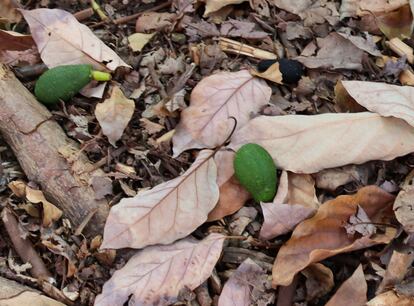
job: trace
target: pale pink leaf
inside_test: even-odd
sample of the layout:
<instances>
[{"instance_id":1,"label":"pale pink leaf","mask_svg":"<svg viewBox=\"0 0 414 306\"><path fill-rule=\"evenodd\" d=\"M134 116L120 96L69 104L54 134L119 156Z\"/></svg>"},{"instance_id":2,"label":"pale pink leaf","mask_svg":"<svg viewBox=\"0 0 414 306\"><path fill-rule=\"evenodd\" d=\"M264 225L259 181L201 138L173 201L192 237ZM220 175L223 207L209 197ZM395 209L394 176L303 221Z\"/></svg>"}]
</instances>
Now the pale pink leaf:
<instances>
[{"instance_id":1,"label":"pale pink leaf","mask_svg":"<svg viewBox=\"0 0 414 306\"><path fill-rule=\"evenodd\" d=\"M116 86L112 88L111 96L102 103L96 104L95 115L102 129L103 134L107 136L110 143L114 146L116 146L116 141L120 139L124 131L128 124L131 119L135 109L135 103L132 99L127 99L119 87Z\"/></svg>"},{"instance_id":2,"label":"pale pink leaf","mask_svg":"<svg viewBox=\"0 0 414 306\"><path fill-rule=\"evenodd\" d=\"M231 276L224 286L218 301L218 306L243 306L258 305L259 300L263 300L272 301L274 298L274 293L265 293L271 286L270 281L268 285L267 273L256 263L248 257L237 269Z\"/></svg>"},{"instance_id":3,"label":"pale pink leaf","mask_svg":"<svg viewBox=\"0 0 414 306\"><path fill-rule=\"evenodd\" d=\"M348 93L356 102L372 112L377 113L385 117L389 117L391 116L405 120L409 124L414 126L414 102L413 98L414 94L414 87L410 86L403 86L391 85L386 83L359 81L341 81L342 84Z\"/></svg>"},{"instance_id":4,"label":"pale pink leaf","mask_svg":"<svg viewBox=\"0 0 414 306\"><path fill-rule=\"evenodd\" d=\"M135 197L122 199L119 204L111 208L105 227L102 248L122 248L126 247L137 248L142 248L148 245L159 244L167 244L191 234L195 229L206 221L208 214L218 202L219 192L216 181L217 173L212 150L203 150L191 167L182 175L174 179L156 186L150 190L140 193Z\"/></svg>"},{"instance_id":5,"label":"pale pink leaf","mask_svg":"<svg viewBox=\"0 0 414 306\"><path fill-rule=\"evenodd\" d=\"M390 160L414 152L414 129L404 121L396 118L386 118L374 113L363 112L359 113L335 114L325 114L309 116L303 115L293 115L269 117L261 116L252 120L241 129L235 133L229 147L236 150L244 144L253 142L263 146L270 154L279 168L297 173L314 173L324 169L337 167L352 164L359 164L374 160Z\"/></svg>"},{"instance_id":6,"label":"pale pink leaf","mask_svg":"<svg viewBox=\"0 0 414 306\"><path fill-rule=\"evenodd\" d=\"M190 106L182 111L181 116L181 121L177 127L173 140L174 145L173 149L175 157L187 149L196 148L213 148L223 143L230 135L232 129L235 123L230 117L236 118L237 122L236 130L245 125L262 107L268 103L271 95L271 89L263 80L253 77L246 69L238 72L221 72L203 79L192 91Z\"/></svg>"},{"instance_id":7,"label":"pale pink leaf","mask_svg":"<svg viewBox=\"0 0 414 306\"><path fill-rule=\"evenodd\" d=\"M277 193L272 203L261 203L264 218L264 222L261 229L260 234L260 239L271 239L285 233L290 231L298 224L302 221L312 216L316 211L320 204L316 196L315 186L315 182L311 176L307 174L299 174L283 171L279 181Z\"/></svg>"},{"instance_id":8,"label":"pale pink leaf","mask_svg":"<svg viewBox=\"0 0 414 306\"><path fill-rule=\"evenodd\" d=\"M123 305L131 295L128 305L132 306L137 305L142 306L149 305L170 305L175 303L180 290L187 288L193 290L205 281L211 274L213 269L221 254L225 236L218 234L211 234L203 240L199 241L193 238L188 238L178 241L173 244L164 246L154 246L148 247L134 255L123 268L115 272L110 280L106 282L103 288L102 294L98 295L95 301L95 306L106 306Z\"/></svg>"},{"instance_id":9,"label":"pale pink leaf","mask_svg":"<svg viewBox=\"0 0 414 306\"><path fill-rule=\"evenodd\" d=\"M359 265L350 278L349 278L341 285L337 291L331 298L325 306L347 306L351 305L360 306L364 305L367 301L367 285L362 267L362 265Z\"/></svg>"},{"instance_id":10,"label":"pale pink leaf","mask_svg":"<svg viewBox=\"0 0 414 306\"><path fill-rule=\"evenodd\" d=\"M21 10L21 11L31 30L32 36L36 43L42 59L46 65L50 68L61 65L76 64L91 64L97 69L108 69L112 71L121 66L130 67L111 49L107 46L86 26L78 22L76 18L68 12L58 9L37 9L33 10Z\"/></svg>"}]
</instances>

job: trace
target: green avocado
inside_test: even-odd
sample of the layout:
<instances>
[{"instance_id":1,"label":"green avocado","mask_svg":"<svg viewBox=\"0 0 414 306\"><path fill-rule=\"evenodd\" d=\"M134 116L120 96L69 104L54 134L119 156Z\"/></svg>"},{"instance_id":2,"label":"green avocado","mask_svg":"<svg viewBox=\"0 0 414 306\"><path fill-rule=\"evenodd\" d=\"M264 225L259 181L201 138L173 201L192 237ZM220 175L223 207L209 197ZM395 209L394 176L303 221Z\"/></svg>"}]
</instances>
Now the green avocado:
<instances>
[{"instance_id":1,"label":"green avocado","mask_svg":"<svg viewBox=\"0 0 414 306\"><path fill-rule=\"evenodd\" d=\"M92 80L92 65L82 64L80 65L68 65L58 66L51 69L42 74L36 83L34 92L37 99L44 104L54 104L60 101L58 100L68 101Z\"/></svg>"},{"instance_id":2,"label":"green avocado","mask_svg":"<svg viewBox=\"0 0 414 306\"><path fill-rule=\"evenodd\" d=\"M277 175L277 171L276 166L271 156L264 148L256 144L251 143L243 145L236 153L233 163L236 177L242 186L246 188L257 202L267 202L272 201L276 193Z\"/></svg>"}]
</instances>

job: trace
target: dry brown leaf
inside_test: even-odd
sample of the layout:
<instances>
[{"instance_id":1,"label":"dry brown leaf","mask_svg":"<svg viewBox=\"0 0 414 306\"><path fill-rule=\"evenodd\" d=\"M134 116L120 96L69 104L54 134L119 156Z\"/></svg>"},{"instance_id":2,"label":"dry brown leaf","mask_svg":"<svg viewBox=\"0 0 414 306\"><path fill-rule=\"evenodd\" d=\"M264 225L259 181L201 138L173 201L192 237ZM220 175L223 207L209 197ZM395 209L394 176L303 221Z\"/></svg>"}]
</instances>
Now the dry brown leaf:
<instances>
[{"instance_id":1,"label":"dry brown leaf","mask_svg":"<svg viewBox=\"0 0 414 306\"><path fill-rule=\"evenodd\" d=\"M204 0L205 4L206 2L205 11L203 17L206 17L210 14L217 11L226 6L234 4L239 4L249 0Z\"/></svg>"},{"instance_id":2,"label":"dry brown leaf","mask_svg":"<svg viewBox=\"0 0 414 306\"><path fill-rule=\"evenodd\" d=\"M370 111L377 113L385 117L389 117L391 116L405 120L410 125L414 126L414 101L412 97L414 94L414 87L410 86L402 86L392 85L385 83L358 81L341 81L342 85L350 96L359 104Z\"/></svg>"},{"instance_id":3,"label":"dry brown leaf","mask_svg":"<svg viewBox=\"0 0 414 306\"><path fill-rule=\"evenodd\" d=\"M392 290L390 290L377 296L369 301L364 305L369 306L410 306L414 305L414 297L410 296L399 295L395 292Z\"/></svg>"},{"instance_id":4,"label":"dry brown leaf","mask_svg":"<svg viewBox=\"0 0 414 306\"><path fill-rule=\"evenodd\" d=\"M393 207L397 220L401 223L404 229L408 233L414 233L414 211L412 206L414 197L414 185L404 185L401 190L398 194Z\"/></svg>"},{"instance_id":5,"label":"dry brown leaf","mask_svg":"<svg viewBox=\"0 0 414 306\"><path fill-rule=\"evenodd\" d=\"M167 244L188 235L206 221L208 213L212 210L218 201L219 193L218 187L216 182L217 172L216 166L210 150L205 150L200 152L195 162L182 176L156 186L150 190L145 191L132 198L125 198L112 208L107 219L104 231L104 237L102 248L121 248L125 247L140 248L154 244Z\"/></svg>"},{"instance_id":6,"label":"dry brown leaf","mask_svg":"<svg viewBox=\"0 0 414 306\"><path fill-rule=\"evenodd\" d=\"M270 117L262 116L256 118L247 123L243 128L234 133L229 147L236 150L244 144L253 142L263 146L270 154L279 168L297 173L314 173L324 169L337 167L352 164L360 164L372 160L389 160L414 152L414 129L402 120L394 118L385 118L373 113L362 112L364 113L338 114L326 114L310 116L292 115Z\"/></svg>"},{"instance_id":7,"label":"dry brown leaf","mask_svg":"<svg viewBox=\"0 0 414 306\"><path fill-rule=\"evenodd\" d=\"M334 286L334 279L332 271L327 267L322 264L318 263L310 264L306 269L301 272L306 278L305 287L306 285L306 300L311 301L315 299L323 296L330 292Z\"/></svg>"},{"instance_id":8,"label":"dry brown leaf","mask_svg":"<svg viewBox=\"0 0 414 306\"><path fill-rule=\"evenodd\" d=\"M229 135L234 126L235 122L229 117L233 116L237 121L237 130L248 122L252 116L258 112L260 108L267 104L270 98L271 93L271 89L264 81L254 77L246 70L237 72L222 72L215 74L203 79L193 90L191 96L191 102L189 107L182 111L181 116L181 120L176 129L176 132L173 138L174 148L174 156L178 156L182 152L191 148L213 148L223 143Z\"/></svg>"},{"instance_id":9,"label":"dry brown leaf","mask_svg":"<svg viewBox=\"0 0 414 306\"><path fill-rule=\"evenodd\" d=\"M151 121L145 118L142 118L138 121L140 121L140 125L151 135L155 134L161 131L165 128L164 126L157 123Z\"/></svg>"},{"instance_id":10,"label":"dry brown leaf","mask_svg":"<svg viewBox=\"0 0 414 306\"><path fill-rule=\"evenodd\" d=\"M133 257L128 262L123 268L115 272L109 281L107 281L103 287L102 294L98 295L95 301L95 306L106 306L123 305L128 299L132 295L128 305L132 306L137 305L170 305L175 303L180 290L186 288L193 290L204 282L211 274L215 265L221 254L225 236L218 234L211 234L203 240L199 241L192 238L187 238L170 245L164 246L152 246L140 251Z\"/></svg>"},{"instance_id":11,"label":"dry brown leaf","mask_svg":"<svg viewBox=\"0 0 414 306\"><path fill-rule=\"evenodd\" d=\"M391 258L388 264L384 277L377 290L377 293L381 293L388 290L388 289L392 289L395 285L400 284L404 280L405 276L408 272L414 259L414 254L410 252L399 252L394 250L392 254Z\"/></svg>"},{"instance_id":12,"label":"dry brown leaf","mask_svg":"<svg viewBox=\"0 0 414 306\"><path fill-rule=\"evenodd\" d=\"M218 151L214 157L217 167L217 183L219 187L219 199L216 206L214 208L208 215L208 222L219 220L226 216L233 214L243 207L245 203L251 196L240 184L234 175L233 161L234 157L234 152L230 151Z\"/></svg>"},{"instance_id":13,"label":"dry brown leaf","mask_svg":"<svg viewBox=\"0 0 414 306\"><path fill-rule=\"evenodd\" d=\"M140 52L143 48L152 38L156 33L155 32L153 33L148 34L142 33L136 33L129 36L128 35L128 40L130 48L135 52L137 51Z\"/></svg>"},{"instance_id":14,"label":"dry brown leaf","mask_svg":"<svg viewBox=\"0 0 414 306\"><path fill-rule=\"evenodd\" d=\"M0 46L0 51L24 51L28 49L31 49L35 44L31 36L29 35L23 35L17 32L0 30L0 39L2 43Z\"/></svg>"},{"instance_id":15,"label":"dry brown leaf","mask_svg":"<svg viewBox=\"0 0 414 306\"><path fill-rule=\"evenodd\" d=\"M369 174L369 168L364 166L349 165L340 168L336 168L323 170L315 174L316 187L321 189L325 189L330 191L334 191L340 186L342 186L351 182L357 182L363 185L367 185L368 178Z\"/></svg>"},{"instance_id":16,"label":"dry brown leaf","mask_svg":"<svg viewBox=\"0 0 414 306\"><path fill-rule=\"evenodd\" d=\"M136 32L142 33L148 31L160 31L166 28L171 26L173 22L178 16L175 14L164 12L161 13L157 12L146 12L140 16L137 20L136 25Z\"/></svg>"},{"instance_id":17,"label":"dry brown leaf","mask_svg":"<svg viewBox=\"0 0 414 306\"><path fill-rule=\"evenodd\" d=\"M229 37L241 37L245 39L259 40L264 39L270 35L264 31L256 30L256 23L251 22L247 21L243 21L231 19L224 22L221 27L220 32L222 36Z\"/></svg>"},{"instance_id":18,"label":"dry brown leaf","mask_svg":"<svg viewBox=\"0 0 414 306\"><path fill-rule=\"evenodd\" d=\"M277 193L272 203L261 203L264 218L264 222L260 231L260 238L268 240L290 231L298 224L302 221L308 218L314 214L319 206L319 202L316 196L315 185L313 178L309 175L303 174L296 174L289 172L283 171L279 183Z\"/></svg>"},{"instance_id":19,"label":"dry brown leaf","mask_svg":"<svg viewBox=\"0 0 414 306\"><path fill-rule=\"evenodd\" d=\"M358 48L374 56L381 56L381 52L379 51L373 38L370 34L366 33L364 33L364 37L360 36L352 35L351 30L351 28L345 27L338 29L336 32L341 36L348 40Z\"/></svg>"},{"instance_id":20,"label":"dry brown leaf","mask_svg":"<svg viewBox=\"0 0 414 306\"><path fill-rule=\"evenodd\" d=\"M341 4L340 11L340 15L341 19L347 17L353 17L367 15L374 13L380 13L389 12L397 9L409 3L410 2L407 0L350 0L343 0Z\"/></svg>"},{"instance_id":21,"label":"dry brown leaf","mask_svg":"<svg viewBox=\"0 0 414 306\"><path fill-rule=\"evenodd\" d=\"M241 306L260 305L259 300L263 300L269 302L274 301L274 293L270 292L265 292L271 288L271 286L266 273L262 268L251 259L246 258L225 284L219 298L218 306L235 306L233 305Z\"/></svg>"},{"instance_id":22,"label":"dry brown leaf","mask_svg":"<svg viewBox=\"0 0 414 306\"><path fill-rule=\"evenodd\" d=\"M402 6L396 10L388 13L382 14L376 17L375 20L378 27L385 36L389 39L397 37L403 39L407 37L410 37L413 29L413 16L410 4L405 4L407 5Z\"/></svg>"},{"instance_id":23,"label":"dry brown leaf","mask_svg":"<svg viewBox=\"0 0 414 306\"><path fill-rule=\"evenodd\" d=\"M114 146L116 146L116 141L120 139L124 131L128 124L131 119L135 109L135 103L132 99L127 99L119 87L115 86L112 90L110 98L105 100L104 102L96 105L95 115L102 129L103 134L107 136L110 143Z\"/></svg>"},{"instance_id":24,"label":"dry brown leaf","mask_svg":"<svg viewBox=\"0 0 414 306\"><path fill-rule=\"evenodd\" d=\"M356 213L350 217L348 221L344 226L348 235L354 235L357 233L362 234L360 235L365 236L369 237L376 233L376 228L375 226L369 218L363 208L358 205Z\"/></svg>"},{"instance_id":25,"label":"dry brown leaf","mask_svg":"<svg viewBox=\"0 0 414 306\"><path fill-rule=\"evenodd\" d=\"M17 11L18 6L17 2L14 0L0 0L0 21L4 21L8 23L19 23L22 17L18 10Z\"/></svg>"},{"instance_id":26,"label":"dry brown leaf","mask_svg":"<svg viewBox=\"0 0 414 306\"><path fill-rule=\"evenodd\" d=\"M317 38L317 44L319 48L316 56L300 56L295 59L299 61L309 68L339 69L362 70L362 64L361 64L364 52L353 44L353 43L335 32L333 32L324 38Z\"/></svg>"},{"instance_id":27,"label":"dry brown leaf","mask_svg":"<svg viewBox=\"0 0 414 306\"><path fill-rule=\"evenodd\" d=\"M368 186L359 190L356 194L340 196L333 200L327 202L320 206L318 211L315 216L310 219L304 221L296 227L289 241L285 243L279 251L273 267L273 286L281 285L285 286L291 283L296 273L302 270L312 263L318 262L324 259L338 254L366 248L376 244L387 243L393 239L396 233L396 228L386 227L384 234L377 234L370 237L356 235L352 237L348 235L343 225L348 221L350 217L356 213L358 204L364 209L370 219L374 222L383 217L381 212L392 205L395 197L392 195L375 186Z\"/></svg>"},{"instance_id":28,"label":"dry brown leaf","mask_svg":"<svg viewBox=\"0 0 414 306\"><path fill-rule=\"evenodd\" d=\"M20 10L30 27L33 39L36 43L42 59L45 64L50 68L61 65L76 64L91 64L97 69L108 69L112 71L121 66L130 67L111 49L107 46L99 39L95 35L88 27L78 22L76 18L71 14L63 10L57 9L37 9L33 10Z\"/></svg>"},{"instance_id":29,"label":"dry brown leaf","mask_svg":"<svg viewBox=\"0 0 414 306\"><path fill-rule=\"evenodd\" d=\"M270 2L277 7L299 16L304 20L304 26L311 26L315 24L320 24L325 22L326 19L331 25L335 25L339 20L339 14L334 3L324 0L320 1L304 0L289 1L291 0L271 0Z\"/></svg>"},{"instance_id":30,"label":"dry brown leaf","mask_svg":"<svg viewBox=\"0 0 414 306\"><path fill-rule=\"evenodd\" d=\"M350 278L345 281L331 298L325 306L363 306L367 301L367 285L362 267L362 265L359 265Z\"/></svg>"},{"instance_id":31,"label":"dry brown leaf","mask_svg":"<svg viewBox=\"0 0 414 306\"><path fill-rule=\"evenodd\" d=\"M42 191L33 189L28 186L26 186L26 191L25 189L27 201L28 200L32 203L38 204L36 203L42 203L42 209L43 213L42 220L42 225L45 227L49 227L53 222L58 220L60 219L62 215L62 211L59 209L54 205L45 199L45 198Z\"/></svg>"}]
</instances>

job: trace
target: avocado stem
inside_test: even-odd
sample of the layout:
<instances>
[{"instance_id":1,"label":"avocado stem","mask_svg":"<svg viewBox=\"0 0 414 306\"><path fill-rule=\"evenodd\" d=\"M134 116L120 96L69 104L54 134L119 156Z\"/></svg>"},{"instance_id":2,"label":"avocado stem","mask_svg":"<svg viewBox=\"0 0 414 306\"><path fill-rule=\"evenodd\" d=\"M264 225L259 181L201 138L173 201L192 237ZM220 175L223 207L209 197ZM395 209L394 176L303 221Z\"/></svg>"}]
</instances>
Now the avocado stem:
<instances>
[{"instance_id":1,"label":"avocado stem","mask_svg":"<svg viewBox=\"0 0 414 306\"><path fill-rule=\"evenodd\" d=\"M111 74L109 73L100 71L92 70L91 72L91 76L93 80L100 81L107 81L111 80Z\"/></svg>"}]
</instances>

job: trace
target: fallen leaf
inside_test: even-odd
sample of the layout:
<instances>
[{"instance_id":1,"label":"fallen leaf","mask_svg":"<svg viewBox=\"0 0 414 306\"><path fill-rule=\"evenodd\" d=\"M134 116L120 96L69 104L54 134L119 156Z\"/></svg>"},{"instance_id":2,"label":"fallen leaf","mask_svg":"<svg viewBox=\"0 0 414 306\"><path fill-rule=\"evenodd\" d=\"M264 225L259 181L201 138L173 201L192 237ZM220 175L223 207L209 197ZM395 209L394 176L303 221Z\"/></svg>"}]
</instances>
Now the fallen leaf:
<instances>
[{"instance_id":1,"label":"fallen leaf","mask_svg":"<svg viewBox=\"0 0 414 306\"><path fill-rule=\"evenodd\" d=\"M1 39L2 43L0 46L0 51L24 51L28 49L31 49L35 44L31 36L29 35L24 35L17 32L0 30L0 41Z\"/></svg>"},{"instance_id":2,"label":"fallen leaf","mask_svg":"<svg viewBox=\"0 0 414 306\"><path fill-rule=\"evenodd\" d=\"M198 1L194 0L173 0L172 6L181 14L194 12L195 11L194 4Z\"/></svg>"},{"instance_id":3,"label":"fallen leaf","mask_svg":"<svg viewBox=\"0 0 414 306\"><path fill-rule=\"evenodd\" d=\"M54 205L48 201L46 199L44 196L42 191L33 189L28 186L26 186L26 190L25 191L27 200L31 202L36 204L38 203L42 203L42 214L43 212L42 220L42 224L44 227L48 227L52 225L54 221L56 221L60 219L62 215L62 211L59 209Z\"/></svg>"},{"instance_id":4,"label":"fallen leaf","mask_svg":"<svg viewBox=\"0 0 414 306\"><path fill-rule=\"evenodd\" d=\"M128 35L128 40L130 48L135 52L140 52L144 47L152 38L157 33L155 32L153 33L148 34L142 33L136 33L129 36Z\"/></svg>"},{"instance_id":5,"label":"fallen leaf","mask_svg":"<svg viewBox=\"0 0 414 306\"><path fill-rule=\"evenodd\" d=\"M5 19L3 20L9 23L19 23L22 17L18 10L17 11L18 6L15 0L1 0L0 3L0 20Z\"/></svg>"},{"instance_id":6,"label":"fallen leaf","mask_svg":"<svg viewBox=\"0 0 414 306\"><path fill-rule=\"evenodd\" d=\"M413 208L414 190L414 185L404 185L401 190L398 194L393 207L397 220L401 223L404 229L408 233L414 233L414 212Z\"/></svg>"},{"instance_id":7,"label":"fallen leaf","mask_svg":"<svg viewBox=\"0 0 414 306\"><path fill-rule=\"evenodd\" d=\"M218 200L219 192L216 182L217 171L211 150L205 150L200 152L195 162L184 174L174 179L156 186L150 190L145 191L132 198L123 199L111 209L105 227L102 248L121 248L125 247L140 248L154 244L167 244L191 234L195 229L206 221L208 213L213 209Z\"/></svg>"},{"instance_id":8,"label":"fallen leaf","mask_svg":"<svg viewBox=\"0 0 414 306\"><path fill-rule=\"evenodd\" d=\"M382 217L381 212L392 204L395 197L375 186L368 186L359 190L356 194L340 196L333 200L327 202L320 206L318 211L315 216L300 223L294 230L290 239L281 247L275 261L273 268L273 286L281 285L285 286L291 283L296 273L302 270L311 264L338 254L366 248L376 244L387 243L393 239L397 232L395 228L386 227L384 234L377 234L370 237L364 236L358 236L350 237L347 233L343 226L351 216L355 214L359 205L364 209L368 216L373 222Z\"/></svg>"},{"instance_id":9,"label":"fallen leaf","mask_svg":"<svg viewBox=\"0 0 414 306\"><path fill-rule=\"evenodd\" d=\"M190 106L181 112L181 120L177 127L173 140L174 147L173 148L174 156L178 156L182 152L191 148L213 148L223 143L229 135L236 122L229 117L234 117L237 121L236 130L242 127L250 120L251 116L255 114L269 101L271 93L271 89L264 81L254 77L246 70L236 72L223 72L212 75L199 82L192 92Z\"/></svg>"},{"instance_id":10,"label":"fallen leaf","mask_svg":"<svg viewBox=\"0 0 414 306\"><path fill-rule=\"evenodd\" d=\"M148 247L134 255L123 268L115 272L109 281L107 281L103 287L102 293L96 297L94 306L104 306L123 305L132 294L129 303L130 306L139 305L167 305L174 304L181 289L187 288L193 290L204 282L211 274L215 265L221 254L225 236L218 234L211 234L203 240L199 241L192 238L187 238L166 246L154 246Z\"/></svg>"},{"instance_id":11,"label":"fallen leaf","mask_svg":"<svg viewBox=\"0 0 414 306\"><path fill-rule=\"evenodd\" d=\"M334 286L334 279L332 271L327 267L319 263L315 263L310 265L305 269L301 272L306 278L305 284L306 288L306 300L311 301L317 298L321 298L332 290Z\"/></svg>"},{"instance_id":12,"label":"fallen leaf","mask_svg":"<svg viewBox=\"0 0 414 306\"><path fill-rule=\"evenodd\" d=\"M344 27L337 30L336 33L348 40L358 48L374 56L381 56L381 52L379 51L373 38L371 34L366 33L362 34L366 37L353 35L351 33L351 29L347 27Z\"/></svg>"},{"instance_id":13,"label":"fallen leaf","mask_svg":"<svg viewBox=\"0 0 414 306\"><path fill-rule=\"evenodd\" d=\"M410 252L399 252L395 250L392 253L391 258L389 262L384 276L377 290L377 293L383 293L383 292L393 288L395 285L399 284L403 281L411 266L414 260L414 254Z\"/></svg>"},{"instance_id":14,"label":"fallen leaf","mask_svg":"<svg viewBox=\"0 0 414 306\"><path fill-rule=\"evenodd\" d=\"M404 306L410 306L414 305L414 297L410 296L398 295L395 291L391 290L376 296L365 304L367 306L389 306L393 305Z\"/></svg>"},{"instance_id":15,"label":"fallen leaf","mask_svg":"<svg viewBox=\"0 0 414 306\"><path fill-rule=\"evenodd\" d=\"M234 4L239 4L249 0L204 0L204 1L206 4L204 13L203 17L206 17L212 13L217 11L226 6Z\"/></svg>"},{"instance_id":16,"label":"fallen leaf","mask_svg":"<svg viewBox=\"0 0 414 306\"><path fill-rule=\"evenodd\" d=\"M271 286L266 273L262 268L251 259L247 257L240 265L225 284L218 300L218 306L235 306L233 305L241 306L260 305L260 299L271 303L275 300L274 293L270 291Z\"/></svg>"},{"instance_id":17,"label":"fallen leaf","mask_svg":"<svg viewBox=\"0 0 414 306\"><path fill-rule=\"evenodd\" d=\"M363 112L361 113L339 114L324 114L311 116L291 115L270 117L262 116L253 119L233 135L230 145L231 149L236 150L244 144L253 142L263 146L273 158L278 168L298 173L314 173L324 169L337 167L352 164L361 164L371 160L391 160L398 156L402 156L414 151L414 129L402 120L394 118L385 118L373 113Z\"/></svg>"},{"instance_id":18,"label":"fallen leaf","mask_svg":"<svg viewBox=\"0 0 414 306\"><path fill-rule=\"evenodd\" d=\"M359 104L370 111L377 113L385 117L396 117L404 120L410 125L414 126L414 102L411 98L414 94L414 87L410 86L399 86L376 82L354 81L341 81L342 85L350 96Z\"/></svg>"},{"instance_id":19,"label":"fallen leaf","mask_svg":"<svg viewBox=\"0 0 414 306\"><path fill-rule=\"evenodd\" d=\"M324 38L317 38L317 44L319 48L316 56L300 56L294 59L299 61L308 68L314 69L315 68L334 69L339 69L362 70L362 65L363 51L357 47L351 42L337 33L333 32Z\"/></svg>"},{"instance_id":20,"label":"fallen leaf","mask_svg":"<svg viewBox=\"0 0 414 306\"><path fill-rule=\"evenodd\" d=\"M350 217L348 221L344 226L346 230L347 234L352 236L356 234L357 233L362 234L360 235L369 237L376 233L376 228L375 226L369 218L363 208L358 205L356 213Z\"/></svg>"},{"instance_id":21,"label":"fallen leaf","mask_svg":"<svg viewBox=\"0 0 414 306\"><path fill-rule=\"evenodd\" d=\"M95 199L99 200L104 199L106 195L111 195L113 190L112 185L112 181L110 178L103 176L96 176L96 175L91 177L90 181L90 185L91 185L95 193Z\"/></svg>"},{"instance_id":22,"label":"fallen leaf","mask_svg":"<svg viewBox=\"0 0 414 306\"><path fill-rule=\"evenodd\" d=\"M393 1L385 0L344 0L341 2L340 13L340 18L361 16L371 14L381 13L393 11L409 3L409 0L391 0Z\"/></svg>"},{"instance_id":23,"label":"fallen leaf","mask_svg":"<svg viewBox=\"0 0 414 306\"><path fill-rule=\"evenodd\" d=\"M362 165L351 165L337 168L323 170L315 174L316 187L330 191L335 191L338 187L342 186L351 182L356 182L362 185L367 185L369 173L369 168Z\"/></svg>"},{"instance_id":24,"label":"fallen leaf","mask_svg":"<svg viewBox=\"0 0 414 306\"><path fill-rule=\"evenodd\" d=\"M329 22L329 24L334 25L339 21L339 14L334 3L326 1L299 0L296 1L282 0L270 0L271 3L279 8L300 16L304 21L304 25L308 27L317 24L321 24L325 22L325 20Z\"/></svg>"},{"instance_id":25,"label":"fallen leaf","mask_svg":"<svg viewBox=\"0 0 414 306\"><path fill-rule=\"evenodd\" d=\"M235 177L234 174L233 161L235 152L229 151L222 151L217 152L214 157L217 167L217 183L219 187L219 199L216 206L214 208L208 215L208 222L219 220L229 215L233 214L243 207L246 201L251 197L248 191L243 188Z\"/></svg>"},{"instance_id":26,"label":"fallen leaf","mask_svg":"<svg viewBox=\"0 0 414 306\"><path fill-rule=\"evenodd\" d=\"M95 34L86 26L78 22L76 18L71 14L63 10L57 9L37 9L33 10L20 10L29 25L33 38L36 43L42 59L45 64L50 68L61 65L76 64L91 64L97 69L108 69L112 71L121 66L130 67L111 49L95 36Z\"/></svg>"},{"instance_id":27,"label":"fallen leaf","mask_svg":"<svg viewBox=\"0 0 414 306\"><path fill-rule=\"evenodd\" d=\"M256 24L252 22L235 20L236 19L231 19L224 22L221 27L220 32L222 36L231 37L241 37L245 39L259 40L265 38L269 36L269 34L263 31L255 30Z\"/></svg>"},{"instance_id":28,"label":"fallen leaf","mask_svg":"<svg viewBox=\"0 0 414 306\"><path fill-rule=\"evenodd\" d=\"M410 37L413 30L413 15L411 11L411 5L407 4L402 6L396 10L383 14L376 16L375 20L378 27L385 36L389 39L397 37L401 39L405 39L406 37Z\"/></svg>"},{"instance_id":29,"label":"fallen leaf","mask_svg":"<svg viewBox=\"0 0 414 306\"><path fill-rule=\"evenodd\" d=\"M112 90L110 98L105 100L104 102L96 105L95 114L96 118L101 126L103 134L107 136L109 141L112 145L116 147L116 141L120 139L124 131L128 124L131 119L135 109L135 101L126 98L121 90L118 86L114 86Z\"/></svg>"},{"instance_id":30,"label":"fallen leaf","mask_svg":"<svg viewBox=\"0 0 414 306\"><path fill-rule=\"evenodd\" d=\"M171 26L174 20L176 19L177 15L175 14L165 12L161 13L157 12L147 12L139 16L136 22L136 32L142 33L149 31L161 31Z\"/></svg>"},{"instance_id":31,"label":"fallen leaf","mask_svg":"<svg viewBox=\"0 0 414 306\"><path fill-rule=\"evenodd\" d=\"M155 134L163 130L164 128L165 127L157 123L151 121L145 118L142 118L138 121L140 121L140 125L151 135Z\"/></svg>"},{"instance_id":32,"label":"fallen leaf","mask_svg":"<svg viewBox=\"0 0 414 306\"><path fill-rule=\"evenodd\" d=\"M339 288L336 292L331 298L325 306L362 306L366 304L367 300L367 285L361 263L354 272L351 277L346 280Z\"/></svg>"},{"instance_id":33,"label":"fallen leaf","mask_svg":"<svg viewBox=\"0 0 414 306\"><path fill-rule=\"evenodd\" d=\"M289 172L283 171L279 181L277 193L272 203L261 203L264 219L264 221L259 235L261 239L269 240L292 230L297 224L313 215L319 206L314 185L316 184L310 175L302 174L296 174Z\"/></svg>"},{"instance_id":34,"label":"fallen leaf","mask_svg":"<svg viewBox=\"0 0 414 306\"><path fill-rule=\"evenodd\" d=\"M260 15L266 17L270 17L270 10L268 2L265 0L249 0L250 6L253 10L254 10Z\"/></svg>"},{"instance_id":35,"label":"fallen leaf","mask_svg":"<svg viewBox=\"0 0 414 306\"><path fill-rule=\"evenodd\" d=\"M228 226L229 230L232 235L238 236L242 235L248 225L253 221L254 221L257 215L257 211L255 207L242 207L238 212L231 217L231 220Z\"/></svg>"}]
</instances>

